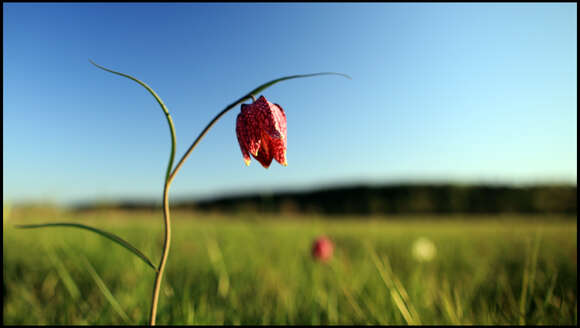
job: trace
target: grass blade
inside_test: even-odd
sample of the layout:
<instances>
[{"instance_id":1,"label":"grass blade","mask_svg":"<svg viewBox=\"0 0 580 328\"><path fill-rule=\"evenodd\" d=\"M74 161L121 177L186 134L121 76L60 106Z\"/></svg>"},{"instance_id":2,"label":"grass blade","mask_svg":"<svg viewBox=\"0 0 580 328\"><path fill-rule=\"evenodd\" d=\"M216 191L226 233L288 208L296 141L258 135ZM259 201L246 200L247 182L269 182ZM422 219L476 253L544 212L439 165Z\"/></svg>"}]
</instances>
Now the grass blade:
<instances>
[{"instance_id":1,"label":"grass blade","mask_svg":"<svg viewBox=\"0 0 580 328\"><path fill-rule=\"evenodd\" d=\"M129 318L113 295L88 260L83 256L79 254L83 261L90 274L95 281L98 287L116 312L119 314L125 323L129 323Z\"/></svg>"},{"instance_id":2,"label":"grass blade","mask_svg":"<svg viewBox=\"0 0 580 328\"><path fill-rule=\"evenodd\" d=\"M394 281L393 277L396 278L392 272L388 263L386 265L382 263L375 251L370 244L367 244L371 258L377 270L385 285L389 291L395 305L408 325L416 325L420 324L419 318L413 316L417 313L411 307L411 302L406 303L403 299L409 297L404 289L399 289Z\"/></svg>"},{"instance_id":3,"label":"grass blade","mask_svg":"<svg viewBox=\"0 0 580 328\"><path fill-rule=\"evenodd\" d=\"M62 261L57 255L55 250L51 248L50 250L46 249L47 256L52 263L56 267L58 275L63 283L68 292L72 298L75 302L82 296L77 285L71 275Z\"/></svg>"},{"instance_id":4,"label":"grass blade","mask_svg":"<svg viewBox=\"0 0 580 328\"><path fill-rule=\"evenodd\" d=\"M530 256L526 253L525 260L523 274L519 308L519 325L526 325L526 308L528 291L530 271ZM529 254L529 244L527 248Z\"/></svg>"},{"instance_id":5,"label":"grass blade","mask_svg":"<svg viewBox=\"0 0 580 328\"><path fill-rule=\"evenodd\" d=\"M350 292L346 289L344 284L341 284L340 286L343 292L346 297L346 299L354 311L354 312L359 320L363 320L366 318L365 317L360 307Z\"/></svg>"},{"instance_id":6,"label":"grass blade","mask_svg":"<svg viewBox=\"0 0 580 328\"><path fill-rule=\"evenodd\" d=\"M207 238L206 243L209 258L215 273L218 277L218 294L225 299L227 297L230 285L230 280L225 266L225 262L221 251L219 245L216 240L212 238Z\"/></svg>"},{"instance_id":7,"label":"grass blade","mask_svg":"<svg viewBox=\"0 0 580 328\"><path fill-rule=\"evenodd\" d=\"M547 306L551 304L554 288L555 288L558 274L558 271L555 271L552 277L550 285L547 292L543 306L544 311L547 307Z\"/></svg>"},{"instance_id":8,"label":"grass blade","mask_svg":"<svg viewBox=\"0 0 580 328\"><path fill-rule=\"evenodd\" d=\"M136 248L126 241L119 237L109 232L99 229L85 225L76 223L48 223L46 224L15 225L16 228L27 229L33 228L56 227L72 227L79 228L91 231L96 233L109 239L130 251L134 254L140 258L148 265L156 271L158 270L155 265L151 262L149 258Z\"/></svg>"}]
</instances>

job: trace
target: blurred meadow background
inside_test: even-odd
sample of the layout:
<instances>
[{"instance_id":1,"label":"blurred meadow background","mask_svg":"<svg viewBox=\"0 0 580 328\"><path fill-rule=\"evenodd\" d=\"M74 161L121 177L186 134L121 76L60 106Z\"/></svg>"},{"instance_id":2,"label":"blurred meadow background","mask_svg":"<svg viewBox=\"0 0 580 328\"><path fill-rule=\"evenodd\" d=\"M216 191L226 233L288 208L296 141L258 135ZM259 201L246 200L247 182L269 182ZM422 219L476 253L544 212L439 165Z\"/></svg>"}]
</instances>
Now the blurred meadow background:
<instances>
[{"instance_id":1,"label":"blurred meadow background","mask_svg":"<svg viewBox=\"0 0 580 328\"><path fill-rule=\"evenodd\" d=\"M577 325L577 4L472 4L318 3L314 4L98 3L3 3L3 324L147 324L154 272L132 253L91 232L65 227L23 230L14 227L19 224L62 222L82 223L115 233L127 240L158 264L163 240L161 195L171 142L164 116L154 99L138 84L95 68L88 60L141 79L155 90L168 106L177 130L177 159L217 112L261 83L286 75L333 71L349 74L353 80L327 76L283 82L265 91L264 97L284 107L288 121L288 168L274 163L267 171L255 160L245 167L235 133L236 108L222 118L202 141L177 176L171 190L173 240L159 301L158 324L525 324ZM311 257L313 241L325 235L335 244L332 258L324 263Z\"/></svg>"}]
</instances>

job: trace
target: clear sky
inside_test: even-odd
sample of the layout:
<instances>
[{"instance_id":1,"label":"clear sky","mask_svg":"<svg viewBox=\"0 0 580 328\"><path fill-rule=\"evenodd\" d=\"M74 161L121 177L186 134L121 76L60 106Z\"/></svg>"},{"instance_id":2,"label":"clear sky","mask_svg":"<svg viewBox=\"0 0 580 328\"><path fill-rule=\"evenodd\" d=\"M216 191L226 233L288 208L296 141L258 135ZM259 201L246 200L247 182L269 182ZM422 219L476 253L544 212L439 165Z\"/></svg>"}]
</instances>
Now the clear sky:
<instances>
[{"instance_id":1,"label":"clear sky","mask_svg":"<svg viewBox=\"0 0 580 328\"><path fill-rule=\"evenodd\" d=\"M149 84L166 103L176 126L178 160L206 124L222 108L260 84L280 76L327 71L343 72L352 76L352 81L332 75L283 82L263 92L267 99L284 107L288 122L288 168L275 163L266 171L254 158L248 168L244 164L235 133L235 121L239 108L231 111L215 125L182 168L172 186L172 199L199 198L249 191L271 191L353 183L428 182L529 184L539 182L577 183L577 3L547 4L451 4L337 3L295 4L111 3L75 4L3 3L3 201L45 201L68 204L78 201L129 199L160 199L170 147L170 135L163 113L149 92L130 80L99 70L87 60L134 76Z\"/></svg>"}]
</instances>

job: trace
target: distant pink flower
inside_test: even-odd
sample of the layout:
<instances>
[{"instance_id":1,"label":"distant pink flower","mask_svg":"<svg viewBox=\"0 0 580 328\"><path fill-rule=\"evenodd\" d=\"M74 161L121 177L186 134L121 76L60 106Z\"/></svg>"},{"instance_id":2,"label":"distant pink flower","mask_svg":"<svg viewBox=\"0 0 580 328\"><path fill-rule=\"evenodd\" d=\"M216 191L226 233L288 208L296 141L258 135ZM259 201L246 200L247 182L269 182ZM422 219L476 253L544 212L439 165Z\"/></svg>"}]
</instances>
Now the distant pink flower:
<instances>
[{"instance_id":1,"label":"distant pink flower","mask_svg":"<svg viewBox=\"0 0 580 328\"><path fill-rule=\"evenodd\" d=\"M282 108L277 104L270 103L264 96L260 96L256 101L249 105L245 104L241 104L241 113L237 116L236 133L246 166L250 164L250 154L261 163L264 168L268 168L274 158L275 160L287 167L286 156L287 138L286 117Z\"/></svg>"},{"instance_id":2,"label":"distant pink flower","mask_svg":"<svg viewBox=\"0 0 580 328\"><path fill-rule=\"evenodd\" d=\"M314 243L312 249L312 255L315 259L323 261L329 260L332 256L334 247L332 242L326 237L322 236L317 238Z\"/></svg>"}]
</instances>

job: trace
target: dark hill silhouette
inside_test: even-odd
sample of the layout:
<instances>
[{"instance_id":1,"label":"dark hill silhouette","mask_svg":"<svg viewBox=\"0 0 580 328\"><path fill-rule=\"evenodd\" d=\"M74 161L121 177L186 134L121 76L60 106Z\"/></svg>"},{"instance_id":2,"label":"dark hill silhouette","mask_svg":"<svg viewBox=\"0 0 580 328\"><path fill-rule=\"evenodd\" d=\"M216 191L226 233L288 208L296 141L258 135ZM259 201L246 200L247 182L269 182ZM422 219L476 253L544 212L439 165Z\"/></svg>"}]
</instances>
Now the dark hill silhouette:
<instances>
[{"instance_id":1,"label":"dark hill silhouette","mask_svg":"<svg viewBox=\"0 0 580 328\"><path fill-rule=\"evenodd\" d=\"M250 211L274 213L280 212L293 213L318 213L331 215L354 214L362 215L381 214L451 214L455 213L476 214L524 213L529 214L557 213L571 215L577 215L577 186L541 185L523 187L492 185L464 185L401 184L399 185L373 186L360 185L356 186L328 188L298 192L278 192L267 196L256 193L245 195L223 197L206 200L173 202L173 209L229 212ZM76 210L109 209L158 209L161 205L151 202L124 201L116 204L87 204L78 206Z\"/></svg>"}]
</instances>

